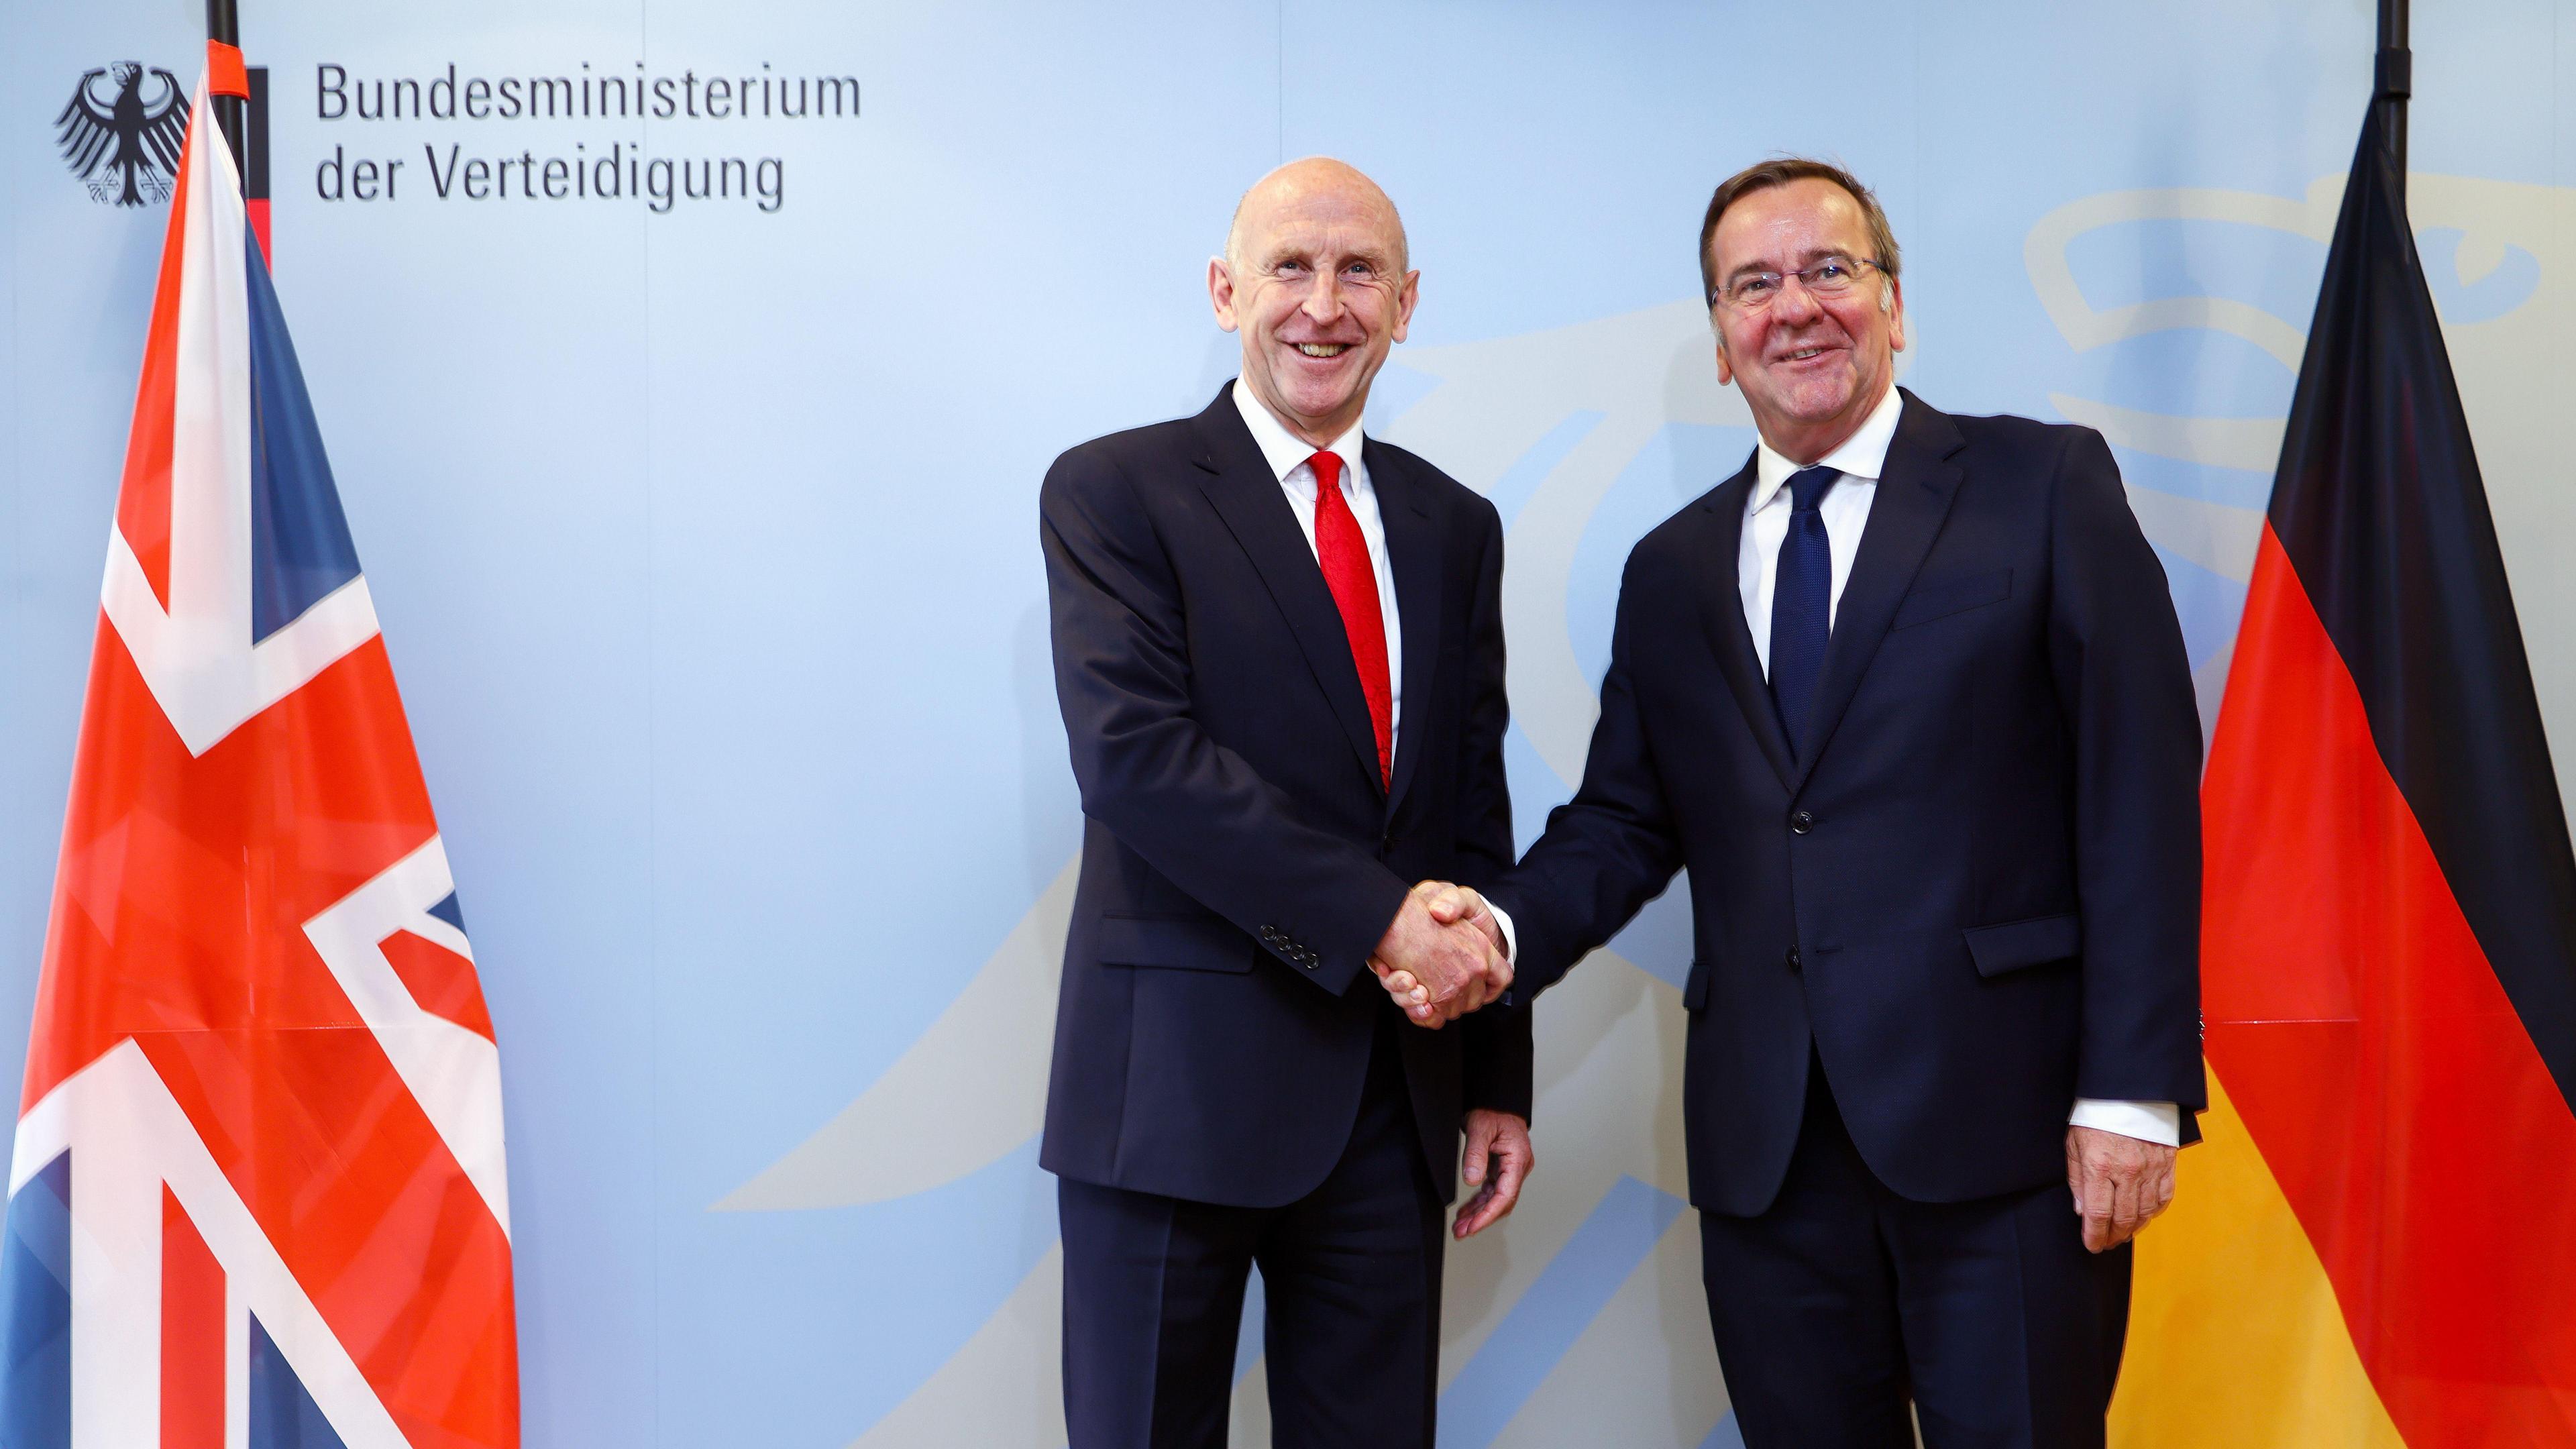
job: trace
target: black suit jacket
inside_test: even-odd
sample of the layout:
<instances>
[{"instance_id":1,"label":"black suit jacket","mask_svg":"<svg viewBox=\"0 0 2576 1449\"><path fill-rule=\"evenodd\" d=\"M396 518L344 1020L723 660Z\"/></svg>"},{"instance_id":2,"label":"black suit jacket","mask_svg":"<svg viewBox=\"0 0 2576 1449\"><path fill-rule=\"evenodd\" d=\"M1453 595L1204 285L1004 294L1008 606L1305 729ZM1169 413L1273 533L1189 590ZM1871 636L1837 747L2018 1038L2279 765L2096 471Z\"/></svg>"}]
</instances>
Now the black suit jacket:
<instances>
[{"instance_id":1,"label":"black suit jacket","mask_svg":"<svg viewBox=\"0 0 2576 1449\"><path fill-rule=\"evenodd\" d=\"M1201 415L1100 438L1063 454L1045 477L1040 504L1058 692L1087 825L1065 962L1041 1164L1068 1178L1212 1203L1280 1206L1318 1187L1350 1139L1375 1033L1395 1010L1365 964L1416 879L1490 881L1511 863L1512 836L1501 745L1508 718L1500 615L1501 529L1494 507L1409 452L1369 439L1363 454L1383 518L1402 634L1402 698L1391 790L1380 782L1375 741L1341 618L1291 506L1225 391ZM1433 1034L1398 1021L1406 1079L1432 1182L1454 1195L1461 1110L1472 1105L1528 1114L1531 1085L1527 1019L1498 1014Z\"/></svg>"},{"instance_id":2,"label":"black suit jacket","mask_svg":"<svg viewBox=\"0 0 2576 1449\"><path fill-rule=\"evenodd\" d=\"M1688 867L1694 917L1685 1095L1692 1201L1729 1215L1761 1213L1779 1190L1800 1126L1811 1040L1861 1154L1888 1187L1918 1201L1961 1201L2063 1179L2066 1120L2075 1097L2176 1101L2188 1114L2206 1105L2197 1027L2200 731L2183 643L2162 570L2129 511L2112 456L2096 432L2014 418L1950 417L1908 396L1839 606L1808 730L1794 753L1779 726L1739 598L1738 547L1754 464L1655 529L1630 554L1583 785L1492 898L1514 916L1523 985L1542 991Z\"/></svg>"}]
</instances>

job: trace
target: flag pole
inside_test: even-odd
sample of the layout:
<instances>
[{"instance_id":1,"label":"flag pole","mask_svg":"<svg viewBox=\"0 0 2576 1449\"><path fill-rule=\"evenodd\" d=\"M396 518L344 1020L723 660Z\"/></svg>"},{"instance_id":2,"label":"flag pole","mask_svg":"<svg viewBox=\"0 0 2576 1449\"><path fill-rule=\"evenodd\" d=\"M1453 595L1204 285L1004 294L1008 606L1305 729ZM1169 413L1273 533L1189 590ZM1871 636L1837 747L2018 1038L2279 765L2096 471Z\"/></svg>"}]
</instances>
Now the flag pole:
<instances>
[{"instance_id":1,"label":"flag pole","mask_svg":"<svg viewBox=\"0 0 2576 1449\"><path fill-rule=\"evenodd\" d=\"M2381 125L2398 179L2398 199L2403 202L2407 160L2407 106L2411 93L2411 50L2409 46L2409 0L2378 0L2378 32L2374 100L2379 109ZM210 4L229 4L229 0L209 0Z\"/></svg>"},{"instance_id":2,"label":"flag pole","mask_svg":"<svg viewBox=\"0 0 2576 1449\"><path fill-rule=\"evenodd\" d=\"M243 100L232 96L214 96L209 98L214 108L214 116L239 166L243 162ZM207 31L208 39L239 48L238 12L236 0L207 0Z\"/></svg>"}]
</instances>

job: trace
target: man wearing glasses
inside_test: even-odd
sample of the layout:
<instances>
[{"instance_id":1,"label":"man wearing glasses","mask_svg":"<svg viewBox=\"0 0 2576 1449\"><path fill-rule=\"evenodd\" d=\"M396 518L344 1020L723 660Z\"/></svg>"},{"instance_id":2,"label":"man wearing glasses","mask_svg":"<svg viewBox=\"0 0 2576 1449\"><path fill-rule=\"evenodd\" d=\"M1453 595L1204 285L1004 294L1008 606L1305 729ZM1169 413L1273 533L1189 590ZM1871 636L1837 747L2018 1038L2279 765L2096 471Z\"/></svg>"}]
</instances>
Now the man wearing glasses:
<instances>
[{"instance_id":1,"label":"man wearing glasses","mask_svg":"<svg viewBox=\"0 0 2576 1449\"><path fill-rule=\"evenodd\" d=\"M2161 569L2128 509L2113 457L2094 431L2007 417L1951 417L1892 384L1906 323L1896 240L1870 191L1833 165L1778 159L1720 185L1699 238L1721 380L1741 387L1761 437L1745 468L1640 541L1626 568L1598 721L1581 790L1484 904L1460 889L1435 904L1515 939L1520 993L1544 990L1688 867L1694 914L1685 1092L1691 1200L1701 1209L1710 1320L1745 1440L1752 1448L1910 1445L1909 1400L1930 1447L2099 1445L2126 1322L2130 1236L2171 1199L2175 1153L2206 1099L2196 1030L2200 732L2182 639ZM1448 1015L1399 970L1387 986L1424 1025Z\"/></svg>"}]
</instances>

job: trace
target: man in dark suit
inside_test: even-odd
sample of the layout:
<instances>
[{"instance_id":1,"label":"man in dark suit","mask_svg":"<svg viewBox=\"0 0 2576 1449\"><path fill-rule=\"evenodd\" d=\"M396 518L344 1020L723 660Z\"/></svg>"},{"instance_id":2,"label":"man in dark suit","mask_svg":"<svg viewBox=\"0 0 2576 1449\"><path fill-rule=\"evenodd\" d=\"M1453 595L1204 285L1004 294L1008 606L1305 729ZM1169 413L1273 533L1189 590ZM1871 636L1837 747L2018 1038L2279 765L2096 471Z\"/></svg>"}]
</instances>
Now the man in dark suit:
<instances>
[{"instance_id":1,"label":"man in dark suit","mask_svg":"<svg viewBox=\"0 0 2576 1449\"><path fill-rule=\"evenodd\" d=\"M1073 1449L1222 1445L1248 1269L1263 1273L1273 1442L1281 1446L1432 1446L1444 1205L1453 1197L1463 1123L1466 1178L1481 1188L1452 1229L1465 1238L1510 1211L1529 1166L1530 1043L1526 1018L1488 1013L1441 1035L1409 1030L1369 973L1400 966L1444 1012L1470 1010L1509 985L1509 967L1475 927L1433 922L1416 880L1488 881L1510 865L1512 839L1501 746L1507 720L1499 596L1503 538L1494 508L1417 457L1361 434L1368 385L1407 326L1418 289L1395 208L1356 170L1322 158L1282 167L1248 193L1207 280L1219 325L1242 334L1243 373L1200 415L1090 441L1055 462L1040 495L1057 687L1088 824L1067 948L1041 1163L1061 1179L1066 1412Z\"/></svg>"},{"instance_id":2,"label":"man in dark suit","mask_svg":"<svg viewBox=\"0 0 2576 1449\"><path fill-rule=\"evenodd\" d=\"M2099 1445L2126 1319L2130 1235L2170 1199L2174 1151L2206 1098L2196 1032L2200 733L2182 640L2161 569L2128 509L2113 459L2097 433L2014 418L1949 417L1892 385L1905 322L1896 243L1868 190L1834 166L1785 159L1750 168L1718 188L1700 238L1721 378L1742 388L1761 438L1744 470L1642 539L1626 565L1598 724L1580 790L1483 908L1465 891L1440 901L1516 938L1520 993L1543 990L1688 868L1694 913L1685 1090L1688 1164L1717 1348L1749 1446L1909 1445L1908 1398L1931 1447Z\"/></svg>"}]
</instances>

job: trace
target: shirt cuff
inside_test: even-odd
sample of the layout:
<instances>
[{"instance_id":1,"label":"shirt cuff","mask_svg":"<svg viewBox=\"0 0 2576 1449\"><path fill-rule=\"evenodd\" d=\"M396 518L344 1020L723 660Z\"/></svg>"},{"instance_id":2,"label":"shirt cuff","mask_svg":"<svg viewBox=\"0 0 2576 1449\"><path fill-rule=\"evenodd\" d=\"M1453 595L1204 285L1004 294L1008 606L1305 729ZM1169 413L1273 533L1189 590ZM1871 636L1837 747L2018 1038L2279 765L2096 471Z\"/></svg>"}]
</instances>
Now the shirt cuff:
<instances>
[{"instance_id":1,"label":"shirt cuff","mask_svg":"<svg viewBox=\"0 0 2576 1449\"><path fill-rule=\"evenodd\" d=\"M1517 965L1516 930L1508 913L1488 900L1485 906L1499 927L1504 943L1503 955L1508 964Z\"/></svg>"},{"instance_id":2,"label":"shirt cuff","mask_svg":"<svg viewBox=\"0 0 2576 1449\"><path fill-rule=\"evenodd\" d=\"M2163 1101L2130 1101L2077 1098L2068 1124L2101 1130L2165 1146L2180 1146L2180 1109L2176 1103Z\"/></svg>"}]
</instances>

